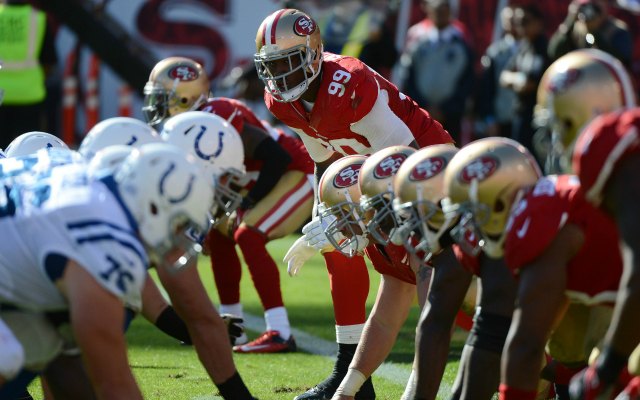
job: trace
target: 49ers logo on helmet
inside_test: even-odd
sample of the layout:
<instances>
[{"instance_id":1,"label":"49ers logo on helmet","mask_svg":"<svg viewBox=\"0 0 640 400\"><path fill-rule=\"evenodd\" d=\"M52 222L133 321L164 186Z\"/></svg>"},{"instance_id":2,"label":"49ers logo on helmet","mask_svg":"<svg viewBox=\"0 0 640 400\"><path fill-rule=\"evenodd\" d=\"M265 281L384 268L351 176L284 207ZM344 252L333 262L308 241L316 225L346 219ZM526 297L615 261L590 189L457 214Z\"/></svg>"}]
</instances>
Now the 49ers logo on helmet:
<instances>
[{"instance_id":1,"label":"49ers logo on helmet","mask_svg":"<svg viewBox=\"0 0 640 400\"><path fill-rule=\"evenodd\" d=\"M407 157L407 155L400 153L396 153L384 158L376 167L374 171L374 177L380 179L389 177L395 175L398 170L400 166Z\"/></svg>"},{"instance_id":2,"label":"49ers logo on helmet","mask_svg":"<svg viewBox=\"0 0 640 400\"><path fill-rule=\"evenodd\" d=\"M471 183L473 180L482 181L491 176L497 169L499 165L498 159L488 156L484 156L476 159L464 167L460 174L460 181L467 183Z\"/></svg>"},{"instance_id":3,"label":"49ers logo on helmet","mask_svg":"<svg viewBox=\"0 0 640 400\"><path fill-rule=\"evenodd\" d=\"M359 172L362 165L361 163L359 164L353 164L346 167L339 172L334 178L333 183L335 187L340 188L346 188L357 184Z\"/></svg>"},{"instance_id":4,"label":"49ers logo on helmet","mask_svg":"<svg viewBox=\"0 0 640 400\"><path fill-rule=\"evenodd\" d=\"M441 172L444 168L446 163L444 158L440 157L431 157L419 163L414 167L409 176L409 179L413 181L423 181L431 178L435 176Z\"/></svg>"},{"instance_id":5,"label":"49ers logo on helmet","mask_svg":"<svg viewBox=\"0 0 640 400\"><path fill-rule=\"evenodd\" d=\"M579 80L582 74L580 70L571 68L565 71L560 72L550 78L547 87L549 91L555 94L562 93L568 89Z\"/></svg>"},{"instance_id":6,"label":"49ers logo on helmet","mask_svg":"<svg viewBox=\"0 0 640 400\"><path fill-rule=\"evenodd\" d=\"M314 32L316 28L316 24L312 19L305 15L297 18L294 24L294 33L299 36L306 36L310 35Z\"/></svg>"},{"instance_id":7,"label":"49ers logo on helmet","mask_svg":"<svg viewBox=\"0 0 640 400\"><path fill-rule=\"evenodd\" d=\"M181 81L192 81L198 79L198 73L195 69L190 66L186 65L180 65L182 66L177 66L168 71L169 77L173 79L177 79Z\"/></svg>"}]
</instances>

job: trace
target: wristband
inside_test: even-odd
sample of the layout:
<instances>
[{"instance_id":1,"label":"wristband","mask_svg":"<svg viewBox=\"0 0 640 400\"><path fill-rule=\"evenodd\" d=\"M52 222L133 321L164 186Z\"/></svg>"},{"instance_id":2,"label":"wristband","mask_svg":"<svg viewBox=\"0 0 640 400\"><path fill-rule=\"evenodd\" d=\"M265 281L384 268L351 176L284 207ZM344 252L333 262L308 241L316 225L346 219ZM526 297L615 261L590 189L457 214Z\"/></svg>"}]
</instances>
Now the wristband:
<instances>
[{"instance_id":1,"label":"wristband","mask_svg":"<svg viewBox=\"0 0 640 400\"><path fill-rule=\"evenodd\" d=\"M510 387L506 384L500 384L499 389L499 400L535 400L537 395L537 390L526 390Z\"/></svg>"},{"instance_id":2,"label":"wristband","mask_svg":"<svg viewBox=\"0 0 640 400\"><path fill-rule=\"evenodd\" d=\"M353 368L349 368L347 374L343 379L340 385L336 391L336 395L341 395L354 397L367 378L358 370Z\"/></svg>"}]
</instances>

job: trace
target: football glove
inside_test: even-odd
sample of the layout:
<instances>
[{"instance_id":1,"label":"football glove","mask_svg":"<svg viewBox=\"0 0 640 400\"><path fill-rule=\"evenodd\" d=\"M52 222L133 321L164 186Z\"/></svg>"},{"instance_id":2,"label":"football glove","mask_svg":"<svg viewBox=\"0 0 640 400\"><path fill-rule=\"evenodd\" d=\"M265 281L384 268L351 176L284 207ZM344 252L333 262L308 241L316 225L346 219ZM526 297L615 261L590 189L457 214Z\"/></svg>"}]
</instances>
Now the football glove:
<instances>
[{"instance_id":1,"label":"football glove","mask_svg":"<svg viewBox=\"0 0 640 400\"><path fill-rule=\"evenodd\" d=\"M233 344L237 338L241 336L244 332L244 327L243 322L245 321L241 317L231 314L224 313L220 315L227 327L227 331L231 342Z\"/></svg>"},{"instance_id":2,"label":"football glove","mask_svg":"<svg viewBox=\"0 0 640 400\"><path fill-rule=\"evenodd\" d=\"M330 215L321 219L318 215L312 219L312 221L305 225L302 229L303 236L308 245L313 247L319 251L332 251L334 248L326 235L325 230L328 226L335 222L336 216ZM342 238L336 237L338 243ZM342 236L340 233L335 234Z\"/></svg>"},{"instance_id":3,"label":"football glove","mask_svg":"<svg viewBox=\"0 0 640 400\"><path fill-rule=\"evenodd\" d=\"M306 261L317 253L317 249L308 245L304 236L296 240L285 255L283 261L287 263L287 271L290 276L296 276Z\"/></svg>"}]
</instances>

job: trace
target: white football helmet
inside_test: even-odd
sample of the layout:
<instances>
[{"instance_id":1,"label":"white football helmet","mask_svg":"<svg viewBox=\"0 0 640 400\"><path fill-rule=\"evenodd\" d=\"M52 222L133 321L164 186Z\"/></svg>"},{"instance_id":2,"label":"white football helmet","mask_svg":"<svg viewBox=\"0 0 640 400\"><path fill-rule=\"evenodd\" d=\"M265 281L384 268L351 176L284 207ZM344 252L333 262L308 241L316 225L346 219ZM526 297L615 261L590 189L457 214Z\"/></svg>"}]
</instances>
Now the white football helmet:
<instances>
[{"instance_id":1,"label":"white football helmet","mask_svg":"<svg viewBox=\"0 0 640 400\"><path fill-rule=\"evenodd\" d=\"M330 165L323 174L318 185L318 195L320 203L318 205L318 213L327 238L332 245L340 252L350 257L362 252L368 244L366 225L367 221L361 211L359 201L361 194L358 182L359 172L367 156L357 155L342 157Z\"/></svg>"},{"instance_id":2,"label":"white football helmet","mask_svg":"<svg viewBox=\"0 0 640 400\"><path fill-rule=\"evenodd\" d=\"M110 172L114 172L121 164L135 149L133 146L121 145L111 145L99 151L93 156L89 162L88 168L90 176L95 176L102 171L109 173Z\"/></svg>"},{"instance_id":3,"label":"white football helmet","mask_svg":"<svg viewBox=\"0 0 640 400\"><path fill-rule=\"evenodd\" d=\"M426 147L417 151L404 162L398 171L394 183L394 191L395 195L393 207L398 219L401 223L393 240L394 244L403 244L408 252L415 255L424 262L430 260L433 255L438 253L441 249L440 239L451 226L454 220L445 220L441 205L444 194L443 179L446 166L458 150L455 146L442 144Z\"/></svg>"},{"instance_id":4,"label":"white football helmet","mask_svg":"<svg viewBox=\"0 0 640 400\"><path fill-rule=\"evenodd\" d=\"M307 89L312 81L319 75L323 58L322 54L323 50L322 40L319 28L314 20L306 14L296 9L282 9L273 13L263 20L257 32L256 39L256 52L254 59L258 75L265 85L266 89L277 102L291 102L297 100ZM301 72L301 82L291 81L297 72Z\"/></svg>"},{"instance_id":5,"label":"white football helmet","mask_svg":"<svg viewBox=\"0 0 640 400\"><path fill-rule=\"evenodd\" d=\"M407 146L391 146L376 152L367 158L360 170L359 177L359 185L362 195L360 199L360 205L364 213L372 216L367 225L367 229L372 238L382 245L388 244L398 227L398 222L393 211L392 204L394 199L393 184L396 175L404 161L417 150Z\"/></svg>"},{"instance_id":6,"label":"white football helmet","mask_svg":"<svg viewBox=\"0 0 640 400\"><path fill-rule=\"evenodd\" d=\"M239 191L244 185L242 181L245 173L244 158L244 147L240 136L233 126L224 119L217 115L199 111L188 111L171 118L166 122L160 136L167 142L175 145L194 157L199 164L211 177L211 182L216 188L216 209L211 210L215 223L220 222L220 218L223 214L228 216L239 206L242 200L242 196Z\"/></svg>"},{"instance_id":7,"label":"white football helmet","mask_svg":"<svg viewBox=\"0 0 640 400\"><path fill-rule=\"evenodd\" d=\"M37 131L30 131L32 132L27 132L17 137L6 147L5 152L6 157L17 157L32 154L43 148L59 148L68 149L68 146L59 138L49 133Z\"/></svg>"},{"instance_id":8,"label":"white football helmet","mask_svg":"<svg viewBox=\"0 0 640 400\"><path fill-rule=\"evenodd\" d=\"M190 155L176 147L165 143L151 143L136 149L123 161L114 176L120 194L126 206L137 222L139 234L149 254L150 260L157 265L176 268L184 267L200 250L200 246L187 238L184 233L192 231L203 233L208 232L210 219L209 212L213 202L214 191L209 178ZM174 261L177 249L183 252Z\"/></svg>"},{"instance_id":9,"label":"white football helmet","mask_svg":"<svg viewBox=\"0 0 640 400\"><path fill-rule=\"evenodd\" d=\"M94 126L86 135L82 141L78 150L87 160L92 159L97 152L109 146L116 145L124 145L136 147L149 143L156 143L161 141L160 137L155 130L143 122L134 118L126 117L113 117L102 121Z\"/></svg>"}]
</instances>

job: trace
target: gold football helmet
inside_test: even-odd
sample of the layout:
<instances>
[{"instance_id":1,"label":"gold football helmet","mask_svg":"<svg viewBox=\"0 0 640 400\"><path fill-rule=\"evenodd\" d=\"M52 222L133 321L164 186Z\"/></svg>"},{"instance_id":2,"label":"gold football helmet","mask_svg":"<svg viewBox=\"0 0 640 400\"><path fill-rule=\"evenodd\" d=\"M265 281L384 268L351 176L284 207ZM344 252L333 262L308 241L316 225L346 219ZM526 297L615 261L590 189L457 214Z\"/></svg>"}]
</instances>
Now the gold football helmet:
<instances>
[{"instance_id":1,"label":"gold football helmet","mask_svg":"<svg viewBox=\"0 0 640 400\"><path fill-rule=\"evenodd\" d=\"M204 69L200 64L188 58L182 57L169 57L158 62L150 73L149 79L144 88L144 104L142 110L147 123L153 126L161 124L165 119L183 112L195 110L206 101L210 93L210 82Z\"/></svg>"},{"instance_id":2,"label":"gold football helmet","mask_svg":"<svg viewBox=\"0 0 640 400\"><path fill-rule=\"evenodd\" d=\"M425 147L411 155L400 168L395 178L393 207L398 219L401 223L396 235L392 238L395 244L403 244L409 253L426 262L441 250L440 241L441 237L449 228L455 220L445 220L441 205L444 194L443 180L445 168L449 162L459 150L453 146L444 144Z\"/></svg>"},{"instance_id":3,"label":"gold football helmet","mask_svg":"<svg viewBox=\"0 0 640 400\"><path fill-rule=\"evenodd\" d=\"M318 185L318 194L320 203L318 205L318 214L325 229L325 233L328 239L337 250L350 257L362 251L368 244L366 236L366 223L360 209L359 202L361 194L358 182L360 170L367 156L357 155L352 155L341 158L330 165L323 174Z\"/></svg>"},{"instance_id":4,"label":"gold football helmet","mask_svg":"<svg viewBox=\"0 0 640 400\"><path fill-rule=\"evenodd\" d=\"M403 162L417 150L406 146L393 146L381 150L369 156L362 166L359 177L359 185L362 195L360 199L360 205L364 213L372 216L367 225L367 229L373 239L382 244L388 244L398 225L392 206L394 196L393 183L395 176Z\"/></svg>"},{"instance_id":5,"label":"gold football helmet","mask_svg":"<svg viewBox=\"0 0 640 400\"><path fill-rule=\"evenodd\" d=\"M264 83L267 91L279 102L291 102L297 100L306 91L310 84L319 74L321 68L323 47L320 30L315 21L305 13L295 9L281 9L268 16L259 27L256 37L256 52L254 59L258 74ZM297 79L298 72L302 72Z\"/></svg>"},{"instance_id":6,"label":"gold football helmet","mask_svg":"<svg viewBox=\"0 0 640 400\"><path fill-rule=\"evenodd\" d=\"M503 257L503 243L505 236L505 228L512 206L520 200L526 188L535 184L542 174L535 160L525 147L515 141L505 138L491 137L474 141L461 149L450 161L445 171L444 184L446 196L443 202L443 210L447 219L460 218L459 222L451 231L451 236L467 253L475 256L482 250L493 259Z\"/></svg>"},{"instance_id":7,"label":"gold football helmet","mask_svg":"<svg viewBox=\"0 0 640 400\"><path fill-rule=\"evenodd\" d=\"M569 53L556 60L545 72L538 87L535 111L535 118L538 125L547 127L552 131L550 156L557 158L561 169L566 172L570 171L571 154L578 135L584 126L597 115L623 108L635 106L635 96L631 80L623 65L611 55L596 49L581 49Z\"/></svg>"}]
</instances>

